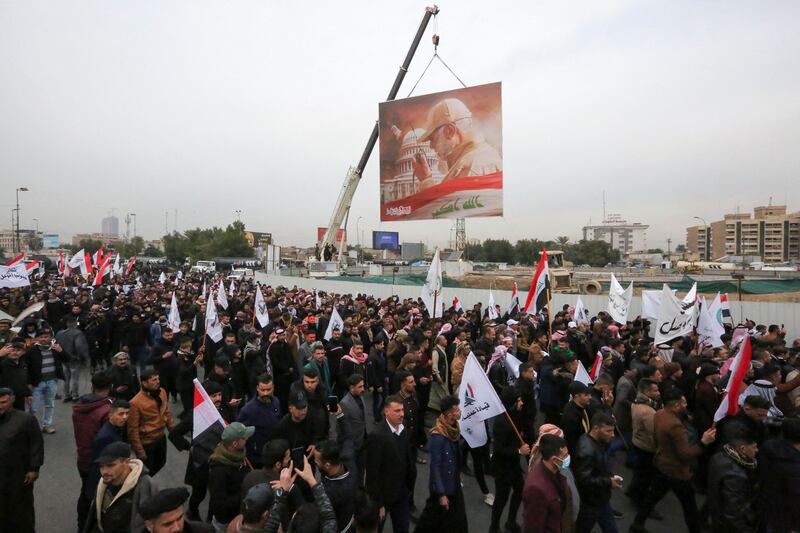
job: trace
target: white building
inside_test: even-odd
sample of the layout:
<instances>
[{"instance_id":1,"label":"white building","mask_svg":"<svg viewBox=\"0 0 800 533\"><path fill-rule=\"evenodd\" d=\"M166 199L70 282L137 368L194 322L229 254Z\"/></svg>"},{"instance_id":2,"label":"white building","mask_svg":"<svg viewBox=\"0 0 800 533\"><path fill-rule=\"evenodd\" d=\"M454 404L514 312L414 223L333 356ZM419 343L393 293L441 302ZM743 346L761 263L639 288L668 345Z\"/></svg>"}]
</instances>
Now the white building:
<instances>
[{"instance_id":1,"label":"white building","mask_svg":"<svg viewBox=\"0 0 800 533\"><path fill-rule=\"evenodd\" d=\"M584 240L602 240L610 244L613 249L618 250L622 255L627 255L633 252L641 252L647 250L646 231L650 226L639 223L629 223L621 218L619 214L610 214L602 224L585 226L582 229Z\"/></svg>"},{"instance_id":2,"label":"white building","mask_svg":"<svg viewBox=\"0 0 800 533\"><path fill-rule=\"evenodd\" d=\"M408 131L404 136L401 145L400 154L395 163L395 173L393 178L381 180L381 202L384 203L405 198L420 191L420 180L413 174L412 161L416 153L423 153L426 157L429 165L432 170L433 185L440 183L444 175L440 170L440 162L435 151L431 149L428 142L418 142L418 137L424 134L424 130L420 128Z\"/></svg>"},{"instance_id":3,"label":"white building","mask_svg":"<svg viewBox=\"0 0 800 533\"><path fill-rule=\"evenodd\" d=\"M119 219L115 216L111 215L102 219L101 229L101 233L106 235L119 236Z\"/></svg>"}]
</instances>

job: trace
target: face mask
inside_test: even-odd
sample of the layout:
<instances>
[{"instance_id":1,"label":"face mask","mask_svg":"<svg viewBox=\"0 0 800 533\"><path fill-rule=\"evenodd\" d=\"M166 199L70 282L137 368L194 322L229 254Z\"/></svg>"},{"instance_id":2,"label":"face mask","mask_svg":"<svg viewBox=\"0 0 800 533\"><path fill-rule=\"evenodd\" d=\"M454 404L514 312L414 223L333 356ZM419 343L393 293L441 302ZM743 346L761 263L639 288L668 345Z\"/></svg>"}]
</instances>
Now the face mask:
<instances>
[{"instance_id":1,"label":"face mask","mask_svg":"<svg viewBox=\"0 0 800 533\"><path fill-rule=\"evenodd\" d=\"M570 465L571 460L571 456L569 455L564 459L562 460L561 467L560 465L561 470L568 470Z\"/></svg>"}]
</instances>

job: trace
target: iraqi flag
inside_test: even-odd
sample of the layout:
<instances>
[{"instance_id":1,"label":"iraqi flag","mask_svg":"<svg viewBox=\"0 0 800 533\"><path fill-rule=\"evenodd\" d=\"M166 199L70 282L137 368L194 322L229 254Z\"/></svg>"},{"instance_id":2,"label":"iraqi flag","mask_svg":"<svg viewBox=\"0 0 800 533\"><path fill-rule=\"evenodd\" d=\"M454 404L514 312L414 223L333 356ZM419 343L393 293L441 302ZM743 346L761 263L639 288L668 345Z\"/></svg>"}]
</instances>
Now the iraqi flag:
<instances>
[{"instance_id":1,"label":"iraqi flag","mask_svg":"<svg viewBox=\"0 0 800 533\"><path fill-rule=\"evenodd\" d=\"M745 335L743 342L740 345L739 351L730 367L731 376L726 389L726 393L721 402L714 416L714 422L718 421L726 416L733 416L737 414L739 407L739 396L742 390L745 377L750 367L752 351L749 336Z\"/></svg>"},{"instance_id":2,"label":"iraqi flag","mask_svg":"<svg viewBox=\"0 0 800 533\"><path fill-rule=\"evenodd\" d=\"M511 297L511 301L509 305L508 309L506 313L508 316L512 316L519 308L519 304L518 287L515 281Z\"/></svg>"},{"instance_id":3,"label":"iraqi flag","mask_svg":"<svg viewBox=\"0 0 800 533\"><path fill-rule=\"evenodd\" d=\"M58 262L58 270L59 274L64 275L65 273L65 265L64 261L63 252L59 251Z\"/></svg>"},{"instance_id":4,"label":"iraqi flag","mask_svg":"<svg viewBox=\"0 0 800 533\"><path fill-rule=\"evenodd\" d=\"M727 319L732 320L731 317L730 306L728 298L727 293L720 296L720 301L721 313L722 317Z\"/></svg>"},{"instance_id":5,"label":"iraqi flag","mask_svg":"<svg viewBox=\"0 0 800 533\"><path fill-rule=\"evenodd\" d=\"M524 309L524 312L528 314L538 314L547 304L547 291L549 288L549 274L547 254L546 249L542 251L541 256L532 280L531 286L528 293Z\"/></svg>"},{"instance_id":6,"label":"iraqi flag","mask_svg":"<svg viewBox=\"0 0 800 533\"><path fill-rule=\"evenodd\" d=\"M25 252L22 252L7 263L6 266L12 266L17 263L23 260L25 256Z\"/></svg>"},{"instance_id":7,"label":"iraqi flag","mask_svg":"<svg viewBox=\"0 0 800 533\"><path fill-rule=\"evenodd\" d=\"M595 382L602 372L603 366L603 356L602 351L598 350L595 360L589 373L589 377L591 378L592 382Z\"/></svg>"},{"instance_id":8,"label":"iraqi flag","mask_svg":"<svg viewBox=\"0 0 800 533\"><path fill-rule=\"evenodd\" d=\"M453 308L455 312L459 315L463 314L464 312L462 305L458 297L454 297L453 302Z\"/></svg>"},{"instance_id":9,"label":"iraqi flag","mask_svg":"<svg viewBox=\"0 0 800 533\"><path fill-rule=\"evenodd\" d=\"M136 262L136 256L134 256L128 261L125 274L128 275L131 273L132 269Z\"/></svg>"},{"instance_id":10,"label":"iraqi flag","mask_svg":"<svg viewBox=\"0 0 800 533\"><path fill-rule=\"evenodd\" d=\"M201 465L205 463L221 439L223 430L227 424L196 377L193 381L194 385L193 420L192 443L192 459L195 465Z\"/></svg>"}]
</instances>

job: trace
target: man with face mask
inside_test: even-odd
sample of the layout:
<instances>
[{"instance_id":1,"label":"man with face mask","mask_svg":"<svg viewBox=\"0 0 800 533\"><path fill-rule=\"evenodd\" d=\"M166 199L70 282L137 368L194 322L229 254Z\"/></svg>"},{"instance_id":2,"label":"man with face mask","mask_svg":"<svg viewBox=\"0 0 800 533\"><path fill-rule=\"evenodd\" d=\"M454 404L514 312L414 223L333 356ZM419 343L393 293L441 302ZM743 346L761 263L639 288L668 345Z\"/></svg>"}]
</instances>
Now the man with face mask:
<instances>
[{"instance_id":1,"label":"man with face mask","mask_svg":"<svg viewBox=\"0 0 800 533\"><path fill-rule=\"evenodd\" d=\"M244 478L248 471L245 454L246 442L255 432L255 428L238 422L234 422L226 426L222 434L222 440L217 446L209 459L209 480L210 508L213 515L212 525L219 531L225 531L228 523L239 514L241 488Z\"/></svg>"},{"instance_id":2,"label":"man with face mask","mask_svg":"<svg viewBox=\"0 0 800 533\"><path fill-rule=\"evenodd\" d=\"M542 458L532 466L525 483L523 494L523 530L527 532L558 533L563 532L564 515L569 499L569 490L566 479L559 471L568 470L571 462L565 439L551 434L543 434L539 441L539 452Z\"/></svg>"},{"instance_id":3,"label":"man with face mask","mask_svg":"<svg viewBox=\"0 0 800 533\"><path fill-rule=\"evenodd\" d=\"M654 430L657 447L654 462L656 474L653 480L651 490L645 497L642 505L639 509L629 531L636 533L646 531L644 524L651 511L669 490L673 491L681 504L688 531L692 533L698 533L700 529L700 521L692 481L691 462L703 454L706 447L715 441L716 429L712 427L703 434L699 443L690 445L687 428L683 425L688 404L680 389L672 389L663 399L664 407L654 415Z\"/></svg>"},{"instance_id":4,"label":"man with face mask","mask_svg":"<svg viewBox=\"0 0 800 533\"><path fill-rule=\"evenodd\" d=\"M758 532L759 519L756 507L757 486L756 459L758 445L749 433L740 429L711 459L709 466L709 474L707 492L707 499L713 532Z\"/></svg>"}]
</instances>

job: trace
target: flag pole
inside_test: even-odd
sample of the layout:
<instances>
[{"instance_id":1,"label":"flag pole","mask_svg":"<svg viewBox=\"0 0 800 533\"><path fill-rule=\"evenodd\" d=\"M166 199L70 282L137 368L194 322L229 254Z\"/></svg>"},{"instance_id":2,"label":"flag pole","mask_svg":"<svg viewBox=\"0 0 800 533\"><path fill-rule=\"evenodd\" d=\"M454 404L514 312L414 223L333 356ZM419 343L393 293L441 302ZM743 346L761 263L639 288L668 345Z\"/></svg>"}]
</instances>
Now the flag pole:
<instances>
[{"instance_id":1,"label":"flag pole","mask_svg":"<svg viewBox=\"0 0 800 533\"><path fill-rule=\"evenodd\" d=\"M523 445L527 444L522 437L521 434L510 416L508 411L507 408L504 412L507 418L520 442L522 446Z\"/></svg>"},{"instance_id":2,"label":"flag pole","mask_svg":"<svg viewBox=\"0 0 800 533\"><path fill-rule=\"evenodd\" d=\"M549 346L552 342L552 325L550 317L551 317L551 310L549 279L547 281L547 286L545 290L546 294L547 310L548 332L549 332L548 341ZM548 273L548 279L549 277L549 271Z\"/></svg>"}]
</instances>

